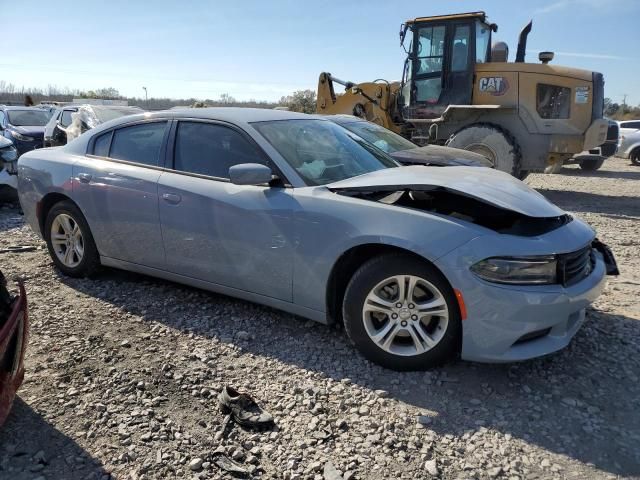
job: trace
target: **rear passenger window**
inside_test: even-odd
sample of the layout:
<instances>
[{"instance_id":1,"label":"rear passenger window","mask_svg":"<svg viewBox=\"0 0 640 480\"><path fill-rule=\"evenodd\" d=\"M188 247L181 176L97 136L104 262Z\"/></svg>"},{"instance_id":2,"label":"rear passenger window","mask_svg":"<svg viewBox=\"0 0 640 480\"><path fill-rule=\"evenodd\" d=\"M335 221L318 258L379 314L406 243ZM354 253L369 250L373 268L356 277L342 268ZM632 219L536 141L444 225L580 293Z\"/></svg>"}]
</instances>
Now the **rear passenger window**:
<instances>
[{"instance_id":1,"label":"rear passenger window","mask_svg":"<svg viewBox=\"0 0 640 480\"><path fill-rule=\"evenodd\" d=\"M198 122L188 122L184 121L179 123L176 139L175 150L175 170L222 178L229 178L229 168L234 165L246 163L256 163L267 164L259 152L250 142L239 133L233 129L218 125Z\"/></svg>"},{"instance_id":2,"label":"rear passenger window","mask_svg":"<svg viewBox=\"0 0 640 480\"><path fill-rule=\"evenodd\" d=\"M97 156L108 157L111 138L112 132L108 132L101 135L94 141L93 154Z\"/></svg>"},{"instance_id":3,"label":"rear passenger window","mask_svg":"<svg viewBox=\"0 0 640 480\"><path fill-rule=\"evenodd\" d=\"M129 161L150 166L158 166L160 153L167 122L153 122L121 128L114 131L109 154L111 158Z\"/></svg>"}]
</instances>

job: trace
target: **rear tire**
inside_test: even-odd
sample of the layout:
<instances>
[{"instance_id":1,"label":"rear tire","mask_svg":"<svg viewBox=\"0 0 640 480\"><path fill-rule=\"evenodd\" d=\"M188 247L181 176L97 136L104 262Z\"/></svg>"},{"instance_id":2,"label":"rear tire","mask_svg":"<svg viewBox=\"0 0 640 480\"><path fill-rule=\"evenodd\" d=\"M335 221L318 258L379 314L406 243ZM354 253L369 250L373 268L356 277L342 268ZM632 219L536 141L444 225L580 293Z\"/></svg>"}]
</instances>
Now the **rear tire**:
<instances>
[{"instance_id":1,"label":"rear tire","mask_svg":"<svg viewBox=\"0 0 640 480\"><path fill-rule=\"evenodd\" d=\"M523 174L521 167L521 156L519 148L514 138L506 131L497 125L487 124L478 124L463 128L457 132L447 141L446 146L468 150L483 155L491 161L496 169L508 173L517 178L521 178Z\"/></svg>"},{"instance_id":2,"label":"rear tire","mask_svg":"<svg viewBox=\"0 0 640 480\"><path fill-rule=\"evenodd\" d=\"M53 206L47 215L45 222L44 235L51 258L58 269L67 276L76 277L83 277L90 276L96 273L101 265L98 252L89 227L83 215L77 206L69 201L61 201Z\"/></svg>"},{"instance_id":3,"label":"rear tire","mask_svg":"<svg viewBox=\"0 0 640 480\"><path fill-rule=\"evenodd\" d=\"M638 166L640 166L640 148L638 148L631 153L630 158L632 164Z\"/></svg>"},{"instance_id":4,"label":"rear tire","mask_svg":"<svg viewBox=\"0 0 640 480\"><path fill-rule=\"evenodd\" d=\"M346 289L343 305L343 315L346 333L351 341L367 359L384 367L400 371L429 369L456 357L460 352L462 327L459 308L453 290L445 278L435 267L408 254L387 254L372 259L363 264L352 277Z\"/></svg>"},{"instance_id":5,"label":"rear tire","mask_svg":"<svg viewBox=\"0 0 640 480\"><path fill-rule=\"evenodd\" d=\"M595 171L601 168L605 160L604 156L599 158L592 158L584 159L580 161L580 166L582 170L589 171Z\"/></svg>"}]
</instances>

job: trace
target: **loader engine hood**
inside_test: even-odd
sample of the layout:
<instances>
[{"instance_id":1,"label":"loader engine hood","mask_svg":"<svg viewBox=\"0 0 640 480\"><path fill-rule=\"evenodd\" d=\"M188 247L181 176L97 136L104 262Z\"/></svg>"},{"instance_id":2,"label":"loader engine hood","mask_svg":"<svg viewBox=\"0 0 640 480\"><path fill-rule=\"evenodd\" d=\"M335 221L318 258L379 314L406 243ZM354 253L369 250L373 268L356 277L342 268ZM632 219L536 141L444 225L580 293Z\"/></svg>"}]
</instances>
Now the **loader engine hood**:
<instances>
[{"instance_id":1,"label":"loader engine hood","mask_svg":"<svg viewBox=\"0 0 640 480\"><path fill-rule=\"evenodd\" d=\"M380 170L326 185L328 189L338 194L444 215L488 228L500 233L524 236L534 236L543 234L560 227L572 221L572 217L522 182L503 172L491 169L462 166L455 166L444 168L425 166L409 166Z\"/></svg>"}]
</instances>

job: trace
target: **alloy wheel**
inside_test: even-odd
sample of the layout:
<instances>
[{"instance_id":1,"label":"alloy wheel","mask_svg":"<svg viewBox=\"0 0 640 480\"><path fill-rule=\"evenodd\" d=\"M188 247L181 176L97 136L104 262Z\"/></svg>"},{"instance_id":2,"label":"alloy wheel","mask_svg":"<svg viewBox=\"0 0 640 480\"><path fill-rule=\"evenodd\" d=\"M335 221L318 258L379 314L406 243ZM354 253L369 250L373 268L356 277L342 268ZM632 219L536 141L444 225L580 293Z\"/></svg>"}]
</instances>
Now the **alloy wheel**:
<instances>
[{"instance_id":1,"label":"alloy wheel","mask_svg":"<svg viewBox=\"0 0 640 480\"><path fill-rule=\"evenodd\" d=\"M436 286L422 278L411 275L396 275L379 282L368 294L363 305L362 316L366 332L372 341L381 349L394 355L413 356L422 354L434 348L444 337L449 320L449 313L445 297Z\"/></svg>"},{"instance_id":2,"label":"alloy wheel","mask_svg":"<svg viewBox=\"0 0 640 480\"><path fill-rule=\"evenodd\" d=\"M51 242L55 254L63 265L70 268L75 268L81 263L84 255L84 241L79 224L68 214L61 213L55 217L51 225Z\"/></svg>"}]
</instances>

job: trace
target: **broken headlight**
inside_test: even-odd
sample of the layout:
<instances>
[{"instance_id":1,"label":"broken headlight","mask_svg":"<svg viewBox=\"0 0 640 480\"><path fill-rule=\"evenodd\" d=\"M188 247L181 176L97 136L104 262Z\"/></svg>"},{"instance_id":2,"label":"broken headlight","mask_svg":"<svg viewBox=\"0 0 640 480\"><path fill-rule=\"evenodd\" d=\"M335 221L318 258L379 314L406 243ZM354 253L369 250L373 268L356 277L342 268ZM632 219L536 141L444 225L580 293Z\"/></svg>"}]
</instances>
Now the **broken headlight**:
<instances>
[{"instance_id":1,"label":"broken headlight","mask_svg":"<svg viewBox=\"0 0 640 480\"><path fill-rule=\"evenodd\" d=\"M522 285L533 284L552 284L557 283L557 262L555 256L534 256L530 257L494 257L483 260L475 264L471 267L471 271L479 277L489 282L507 284L518 284Z\"/></svg>"}]
</instances>

